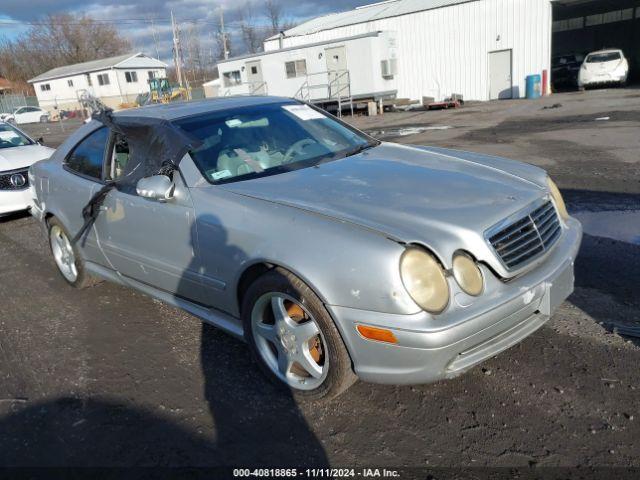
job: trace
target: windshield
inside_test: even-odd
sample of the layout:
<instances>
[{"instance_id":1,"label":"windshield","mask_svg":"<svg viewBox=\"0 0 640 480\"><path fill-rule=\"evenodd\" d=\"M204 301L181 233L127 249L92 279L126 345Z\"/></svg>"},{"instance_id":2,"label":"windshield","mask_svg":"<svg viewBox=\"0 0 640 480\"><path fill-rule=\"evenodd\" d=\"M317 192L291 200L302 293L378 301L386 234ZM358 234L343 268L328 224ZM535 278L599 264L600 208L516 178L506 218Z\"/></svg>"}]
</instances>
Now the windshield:
<instances>
[{"instance_id":1,"label":"windshield","mask_svg":"<svg viewBox=\"0 0 640 480\"><path fill-rule=\"evenodd\" d=\"M347 156L379 143L344 125L333 118L306 105L295 103L279 103L231 109L203 116L184 119L174 123L203 141L203 145L190 153L198 168L211 183L222 183L276 174L315 165Z\"/></svg>"},{"instance_id":2,"label":"windshield","mask_svg":"<svg viewBox=\"0 0 640 480\"><path fill-rule=\"evenodd\" d=\"M609 52L607 53L595 54L589 55L586 61L588 63L600 63L612 61L621 59L620 52Z\"/></svg>"},{"instance_id":3,"label":"windshield","mask_svg":"<svg viewBox=\"0 0 640 480\"><path fill-rule=\"evenodd\" d=\"M5 148L9 148L30 145L33 143L31 140L9 124L4 124L0 123L0 149Z\"/></svg>"}]
</instances>

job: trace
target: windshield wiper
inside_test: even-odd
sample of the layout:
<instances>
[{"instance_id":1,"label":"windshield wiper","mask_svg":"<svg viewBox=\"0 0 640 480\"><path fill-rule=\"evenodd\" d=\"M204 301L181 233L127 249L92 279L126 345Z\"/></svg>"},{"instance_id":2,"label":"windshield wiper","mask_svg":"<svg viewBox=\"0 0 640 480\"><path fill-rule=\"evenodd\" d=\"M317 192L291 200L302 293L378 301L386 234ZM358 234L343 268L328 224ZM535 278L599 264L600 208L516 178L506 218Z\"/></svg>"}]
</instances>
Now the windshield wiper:
<instances>
[{"instance_id":1,"label":"windshield wiper","mask_svg":"<svg viewBox=\"0 0 640 480\"><path fill-rule=\"evenodd\" d=\"M379 144L371 143L365 143L367 144L360 145L357 147L347 152L344 156L345 157L349 157L358 154L367 149L372 148L378 145Z\"/></svg>"}]
</instances>

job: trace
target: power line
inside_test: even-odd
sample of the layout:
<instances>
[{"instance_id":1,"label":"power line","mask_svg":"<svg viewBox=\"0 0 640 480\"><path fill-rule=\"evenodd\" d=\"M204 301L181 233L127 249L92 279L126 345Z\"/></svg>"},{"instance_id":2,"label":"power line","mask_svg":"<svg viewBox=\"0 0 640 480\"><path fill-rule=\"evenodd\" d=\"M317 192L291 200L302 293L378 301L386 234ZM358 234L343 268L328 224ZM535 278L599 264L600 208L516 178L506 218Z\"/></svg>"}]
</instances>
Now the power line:
<instances>
[{"instance_id":1,"label":"power line","mask_svg":"<svg viewBox=\"0 0 640 480\"><path fill-rule=\"evenodd\" d=\"M0 20L0 25L15 26L25 25L32 26L56 26L79 25L86 25L87 22L69 21L52 22L48 21L36 21ZM86 20L90 23L107 24L121 25L122 24L132 24L143 23L147 24L160 23L171 23L171 19L156 18L140 19L122 19L100 20L91 18ZM181 23L198 23L216 26L219 24L217 20L195 19L176 19L176 22ZM235 24L239 25L238 21L233 22L227 22L226 26Z\"/></svg>"}]
</instances>

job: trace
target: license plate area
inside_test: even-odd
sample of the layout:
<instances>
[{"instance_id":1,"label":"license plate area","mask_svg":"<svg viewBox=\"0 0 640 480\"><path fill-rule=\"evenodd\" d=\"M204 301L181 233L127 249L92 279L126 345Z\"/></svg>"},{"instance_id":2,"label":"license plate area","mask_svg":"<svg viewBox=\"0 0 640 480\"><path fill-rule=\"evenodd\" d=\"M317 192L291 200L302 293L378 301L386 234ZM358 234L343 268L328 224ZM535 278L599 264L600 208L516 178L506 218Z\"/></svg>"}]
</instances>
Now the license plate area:
<instances>
[{"instance_id":1,"label":"license plate area","mask_svg":"<svg viewBox=\"0 0 640 480\"><path fill-rule=\"evenodd\" d=\"M545 287L545 293L540 306L540 311L545 315L551 316L552 314L574 290L574 273L573 262L571 262L551 279L546 282Z\"/></svg>"}]
</instances>

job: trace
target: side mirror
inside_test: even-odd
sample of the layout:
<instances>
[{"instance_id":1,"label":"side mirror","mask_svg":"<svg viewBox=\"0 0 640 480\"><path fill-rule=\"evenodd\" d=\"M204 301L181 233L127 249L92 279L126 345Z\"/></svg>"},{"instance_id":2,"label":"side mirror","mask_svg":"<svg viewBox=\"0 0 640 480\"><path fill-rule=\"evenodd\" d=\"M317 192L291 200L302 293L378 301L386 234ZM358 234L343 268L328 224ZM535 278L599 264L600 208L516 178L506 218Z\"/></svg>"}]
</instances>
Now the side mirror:
<instances>
[{"instance_id":1,"label":"side mirror","mask_svg":"<svg viewBox=\"0 0 640 480\"><path fill-rule=\"evenodd\" d=\"M42 136L40 137L35 141L39 144L42 145L44 145L44 140Z\"/></svg>"},{"instance_id":2,"label":"side mirror","mask_svg":"<svg viewBox=\"0 0 640 480\"><path fill-rule=\"evenodd\" d=\"M156 175L149 177L143 178L137 182L136 189L138 196L162 202L165 202L173 197L175 186L169 177L162 175Z\"/></svg>"}]
</instances>

